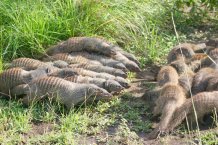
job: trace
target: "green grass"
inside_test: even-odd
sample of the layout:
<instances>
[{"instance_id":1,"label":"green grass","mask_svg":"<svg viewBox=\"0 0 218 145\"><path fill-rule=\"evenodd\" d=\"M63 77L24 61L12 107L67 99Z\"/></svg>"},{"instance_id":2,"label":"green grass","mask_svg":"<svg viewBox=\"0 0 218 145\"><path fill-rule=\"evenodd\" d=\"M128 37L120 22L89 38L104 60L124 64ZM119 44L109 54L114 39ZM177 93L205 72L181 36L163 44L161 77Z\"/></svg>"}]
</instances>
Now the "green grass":
<instances>
[{"instance_id":1,"label":"green grass","mask_svg":"<svg viewBox=\"0 0 218 145\"><path fill-rule=\"evenodd\" d=\"M50 46L62 40L75 36L98 36L103 37L112 42L119 45L126 50L136 55L140 61L143 68L145 64L158 63L165 63L165 57L170 48L177 43L171 19L171 12L173 12L177 28L182 42L190 38L189 32L193 31L196 27L200 27L203 23L199 17L188 17L182 13L173 10L173 3L167 3L156 0L152 1L148 0L106 0L102 1L98 0L57 0L53 1L49 0L21 0L17 1L11 0L0 0L0 71L4 62L10 62L12 59L24 56L37 58ZM78 106L68 111L61 104L48 101L35 104L29 107L24 106L15 100L6 100L0 99L0 144L6 144L87 144L86 141L91 140L90 136L95 137L98 143L109 144L143 144L140 134L149 132L151 128L151 112L148 107L140 99L132 97L132 94L127 93L121 98L115 99L110 102L101 102ZM218 142L214 139L217 134L212 133L202 136L202 141L206 144L213 144ZM35 128L39 128L42 123L52 126L50 130L42 134L38 133ZM209 22L217 23L217 17ZM133 73L129 73L130 79L135 76ZM214 30L218 30L218 26L214 25Z\"/></svg>"}]
</instances>

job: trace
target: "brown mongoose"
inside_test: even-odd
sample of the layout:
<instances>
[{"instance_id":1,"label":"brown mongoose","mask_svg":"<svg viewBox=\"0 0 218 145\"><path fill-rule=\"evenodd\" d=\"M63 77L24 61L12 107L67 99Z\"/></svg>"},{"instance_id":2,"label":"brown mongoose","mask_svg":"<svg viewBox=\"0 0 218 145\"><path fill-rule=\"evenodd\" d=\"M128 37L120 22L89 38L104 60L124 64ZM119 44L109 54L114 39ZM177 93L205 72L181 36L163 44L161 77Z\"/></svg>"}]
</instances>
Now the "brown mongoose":
<instances>
[{"instance_id":1,"label":"brown mongoose","mask_svg":"<svg viewBox=\"0 0 218 145\"><path fill-rule=\"evenodd\" d=\"M117 77L113 75L106 73L100 73L84 69L80 68L73 68L73 71L74 71L80 75L85 76L89 76L93 78L97 78L110 79L114 80L120 83L123 87L127 88L131 86L129 85L128 81L121 77ZM67 68L71 70L72 68Z\"/></svg>"},{"instance_id":2,"label":"brown mongoose","mask_svg":"<svg viewBox=\"0 0 218 145\"><path fill-rule=\"evenodd\" d=\"M119 92L125 88L123 87L119 84L119 83L114 80L108 80L101 78L94 78L86 76L84 77L85 76L81 76L75 75L77 76L73 76L65 78L65 80L66 80L77 83L92 84L94 84L99 87L102 88L106 89L109 92Z\"/></svg>"},{"instance_id":3,"label":"brown mongoose","mask_svg":"<svg viewBox=\"0 0 218 145\"><path fill-rule=\"evenodd\" d=\"M218 47L218 38L211 38L213 39L209 39L206 43L207 47L208 46Z\"/></svg>"},{"instance_id":4,"label":"brown mongoose","mask_svg":"<svg viewBox=\"0 0 218 145\"><path fill-rule=\"evenodd\" d=\"M185 102L186 98L182 88L177 84L171 83L167 83L161 90L160 95L156 101L155 103L156 105L153 112L153 115L156 116L160 114L161 114L160 122L159 123L157 127L150 133L149 138L156 138L158 134L166 130L168 126L172 116L177 108L179 107Z\"/></svg>"},{"instance_id":5,"label":"brown mongoose","mask_svg":"<svg viewBox=\"0 0 218 145\"><path fill-rule=\"evenodd\" d=\"M70 54L73 56L82 56L89 59L97 61L106 66L109 66L114 68L121 69L125 71L127 71L127 69L124 64L118 61L106 56L98 54L91 53L85 52L74 52Z\"/></svg>"},{"instance_id":6,"label":"brown mongoose","mask_svg":"<svg viewBox=\"0 0 218 145\"><path fill-rule=\"evenodd\" d=\"M115 46L112 46L107 43L103 40L99 38L89 37L72 37L67 40L60 43L49 48L46 53L49 55L52 55L60 53L67 53L83 51L98 52L108 56L111 56L116 54L115 50L112 48Z\"/></svg>"},{"instance_id":7,"label":"brown mongoose","mask_svg":"<svg viewBox=\"0 0 218 145\"><path fill-rule=\"evenodd\" d=\"M6 70L1 73L0 76L0 89L1 93L5 94L6 95L10 95L10 89L18 85L30 82L31 80L40 78L41 77L47 76L47 74L46 70L42 69L42 70L40 69L29 71L24 70L20 68L13 68ZM14 95L12 94L11 94L12 96Z\"/></svg>"},{"instance_id":8,"label":"brown mongoose","mask_svg":"<svg viewBox=\"0 0 218 145\"><path fill-rule=\"evenodd\" d=\"M100 62L93 60L88 59L82 56L74 56L67 53L60 53L50 56L47 57L42 60L44 61L48 61L61 60L67 62L69 64L83 63L87 63L99 65L102 65Z\"/></svg>"},{"instance_id":9,"label":"brown mongoose","mask_svg":"<svg viewBox=\"0 0 218 145\"><path fill-rule=\"evenodd\" d=\"M179 85L183 88L184 94L185 92L186 97L190 97L192 93L191 90L193 81L195 74L195 73L191 71L187 71L189 72L186 72L180 75L178 82L179 80Z\"/></svg>"},{"instance_id":10,"label":"brown mongoose","mask_svg":"<svg viewBox=\"0 0 218 145\"><path fill-rule=\"evenodd\" d=\"M111 67L106 66L102 66L86 63L80 63L76 64L72 64L68 66L71 68L82 68L93 71L101 73L102 72L103 72L114 75L115 76L119 76L125 78L127 77L127 74L121 70L120 69L116 69Z\"/></svg>"},{"instance_id":11,"label":"brown mongoose","mask_svg":"<svg viewBox=\"0 0 218 145\"><path fill-rule=\"evenodd\" d=\"M110 100L113 96L105 90L96 86L97 85L89 84L79 84L68 81L65 80L60 78L54 77L45 77L36 80L25 86L24 88L27 95L22 100L23 103L27 104L31 104L32 101L36 100L36 101L41 99L46 96L47 96L52 99L57 100L64 104L67 108L71 108L72 107L80 102L88 100L92 95L92 99L99 100Z\"/></svg>"},{"instance_id":12,"label":"brown mongoose","mask_svg":"<svg viewBox=\"0 0 218 145\"><path fill-rule=\"evenodd\" d=\"M216 70L212 68L203 68L199 70L195 75L193 81L192 92L194 95L198 93L206 90L209 78L213 76L215 74Z\"/></svg>"},{"instance_id":13,"label":"brown mongoose","mask_svg":"<svg viewBox=\"0 0 218 145\"><path fill-rule=\"evenodd\" d=\"M141 70L138 65L134 62L130 60L125 56L121 53L120 52L116 52L116 55L113 55L112 58L118 61L119 61L125 65L128 70L136 72L142 71Z\"/></svg>"},{"instance_id":14,"label":"brown mongoose","mask_svg":"<svg viewBox=\"0 0 218 145\"><path fill-rule=\"evenodd\" d=\"M181 124L183 120L187 117L189 121L196 122L195 116L197 119L201 120L205 114L207 114L213 111L218 109L218 91L214 91L212 92L203 92L196 95L191 98L187 99L184 104L180 107L176 109L175 113L173 115L168 127L166 131L171 131L176 127ZM195 115L195 111L197 115L196 117Z\"/></svg>"},{"instance_id":15,"label":"brown mongoose","mask_svg":"<svg viewBox=\"0 0 218 145\"><path fill-rule=\"evenodd\" d=\"M173 83L178 84L178 79L179 77L177 71L171 66L163 66L159 72L157 76L157 81L159 86L163 86L165 84L169 82Z\"/></svg>"}]
</instances>

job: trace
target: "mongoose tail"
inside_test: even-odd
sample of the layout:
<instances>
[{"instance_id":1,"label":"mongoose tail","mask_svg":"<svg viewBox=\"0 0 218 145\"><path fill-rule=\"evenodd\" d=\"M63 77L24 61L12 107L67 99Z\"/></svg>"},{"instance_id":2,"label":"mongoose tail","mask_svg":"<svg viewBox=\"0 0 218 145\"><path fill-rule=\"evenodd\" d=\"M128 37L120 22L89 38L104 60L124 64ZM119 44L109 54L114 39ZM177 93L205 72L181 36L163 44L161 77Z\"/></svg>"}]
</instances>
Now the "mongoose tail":
<instances>
[{"instance_id":1,"label":"mongoose tail","mask_svg":"<svg viewBox=\"0 0 218 145\"><path fill-rule=\"evenodd\" d=\"M177 102L169 102L169 103L165 105L163 112L161 116L161 120L157 127L150 133L149 132L148 139L154 139L158 137L158 135L160 135L164 133L165 133L171 118L172 118L173 113L175 112L176 108L175 103Z\"/></svg>"},{"instance_id":2,"label":"mongoose tail","mask_svg":"<svg viewBox=\"0 0 218 145\"><path fill-rule=\"evenodd\" d=\"M170 82L171 83L179 84L178 83L178 79L179 77L177 71L171 66L163 66L159 72L157 76L157 81L159 86L163 86L165 84Z\"/></svg>"},{"instance_id":3,"label":"mongoose tail","mask_svg":"<svg viewBox=\"0 0 218 145\"><path fill-rule=\"evenodd\" d=\"M83 51L85 50L91 52L98 52L108 56L111 56L116 54L116 52L114 51L112 46L102 40L98 38L90 37L72 37L67 40L60 43L49 48L46 53L49 55L52 55L60 53L69 53Z\"/></svg>"},{"instance_id":4,"label":"mongoose tail","mask_svg":"<svg viewBox=\"0 0 218 145\"><path fill-rule=\"evenodd\" d=\"M169 124L168 130L170 131L172 130L180 124L182 123L182 122L186 117L187 116L189 120L193 121L197 121L195 119L195 115L194 111L196 111L197 117L199 119L201 119L204 115L209 113L213 111L215 108L217 111L218 107L218 92L216 91L212 91L214 92L206 92L200 93L187 100L181 107L177 108ZM194 104L195 109L193 109L193 104ZM193 99L193 102L192 101L191 99Z\"/></svg>"},{"instance_id":5,"label":"mongoose tail","mask_svg":"<svg viewBox=\"0 0 218 145\"><path fill-rule=\"evenodd\" d=\"M80 102L85 101L88 99L91 99L90 96L93 99L100 100L110 100L112 96L112 95L105 90L96 86L97 85L89 84L82 84L78 85L78 84L67 81L60 78L52 77L45 77L36 80L32 82L27 86L29 87L24 89L28 90L27 96L22 99L23 103L28 105L32 103L33 101L37 101L40 100L46 96L50 98L60 102L67 106L67 108L71 108L72 107Z\"/></svg>"}]
</instances>

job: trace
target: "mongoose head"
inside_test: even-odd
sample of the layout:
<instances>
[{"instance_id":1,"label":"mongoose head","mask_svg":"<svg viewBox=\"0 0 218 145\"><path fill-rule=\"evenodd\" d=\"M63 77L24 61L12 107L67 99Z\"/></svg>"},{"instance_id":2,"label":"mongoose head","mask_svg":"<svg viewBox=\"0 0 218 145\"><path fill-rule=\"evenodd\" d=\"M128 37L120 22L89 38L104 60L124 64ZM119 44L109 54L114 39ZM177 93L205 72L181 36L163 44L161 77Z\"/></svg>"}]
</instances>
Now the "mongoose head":
<instances>
[{"instance_id":1,"label":"mongoose head","mask_svg":"<svg viewBox=\"0 0 218 145\"><path fill-rule=\"evenodd\" d=\"M22 70L23 77L23 81L26 83L28 83L32 81L40 78L45 77L48 75L49 70L47 69L41 68L37 68L39 69L28 71Z\"/></svg>"},{"instance_id":2,"label":"mongoose head","mask_svg":"<svg viewBox=\"0 0 218 145\"><path fill-rule=\"evenodd\" d=\"M141 70L138 65L134 62L132 61L127 61L129 62L125 64L127 69L134 72L140 72Z\"/></svg>"},{"instance_id":3,"label":"mongoose head","mask_svg":"<svg viewBox=\"0 0 218 145\"><path fill-rule=\"evenodd\" d=\"M129 71L128 70L124 64L122 63L117 63L114 67L118 69L120 69L124 71L125 72Z\"/></svg>"},{"instance_id":4,"label":"mongoose head","mask_svg":"<svg viewBox=\"0 0 218 145\"><path fill-rule=\"evenodd\" d=\"M121 77L117 77L116 76L115 81L119 82L119 84L125 88L129 88L130 86L128 82L126 82L128 81Z\"/></svg>"},{"instance_id":5,"label":"mongoose head","mask_svg":"<svg viewBox=\"0 0 218 145\"><path fill-rule=\"evenodd\" d=\"M48 55L46 56L59 53L63 53L62 52L61 50L67 47L67 43L64 41L61 42L56 45L51 46L51 47L46 50L46 55L44 56Z\"/></svg>"},{"instance_id":6,"label":"mongoose head","mask_svg":"<svg viewBox=\"0 0 218 145\"><path fill-rule=\"evenodd\" d=\"M115 77L116 76L119 76L125 78L127 77L127 74L121 70L120 69L116 69L114 72Z\"/></svg>"},{"instance_id":7,"label":"mongoose head","mask_svg":"<svg viewBox=\"0 0 218 145\"><path fill-rule=\"evenodd\" d=\"M60 68L67 68L69 64L67 62L60 60L55 61L53 62L53 66Z\"/></svg>"},{"instance_id":8,"label":"mongoose head","mask_svg":"<svg viewBox=\"0 0 218 145\"><path fill-rule=\"evenodd\" d=\"M84 45L85 48L89 47L93 47L94 44L92 43L95 43L95 46L98 51L102 53L107 55L112 56L116 54L116 52L113 48L113 46L106 42L101 39L96 38L92 38L89 37L85 38L82 40L85 42Z\"/></svg>"},{"instance_id":9,"label":"mongoose head","mask_svg":"<svg viewBox=\"0 0 218 145\"><path fill-rule=\"evenodd\" d=\"M96 97L95 100L111 100L112 96L112 94L111 94L107 91L104 89L97 86L93 84L89 84L90 87L88 89L88 96L92 96Z\"/></svg>"},{"instance_id":10,"label":"mongoose head","mask_svg":"<svg viewBox=\"0 0 218 145\"><path fill-rule=\"evenodd\" d=\"M189 70L188 66L187 65L184 61L180 59L180 60L173 61L170 65L171 66L176 69L177 73L180 74L184 73L184 72Z\"/></svg>"},{"instance_id":11,"label":"mongoose head","mask_svg":"<svg viewBox=\"0 0 218 145\"><path fill-rule=\"evenodd\" d=\"M106 87L104 88L110 92L119 92L125 88L121 86L117 81L112 80L108 80L106 81L105 82L104 87Z\"/></svg>"},{"instance_id":12,"label":"mongoose head","mask_svg":"<svg viewBox=\"0 0 218 145\"><path fill-rule=\"evenodd\" d=\"M68 68L64 68L62 69L49 74L50 76L54 76L62 78L63 78L74 76L79 74L72 69Z\"/></svg>"}]
</instances>

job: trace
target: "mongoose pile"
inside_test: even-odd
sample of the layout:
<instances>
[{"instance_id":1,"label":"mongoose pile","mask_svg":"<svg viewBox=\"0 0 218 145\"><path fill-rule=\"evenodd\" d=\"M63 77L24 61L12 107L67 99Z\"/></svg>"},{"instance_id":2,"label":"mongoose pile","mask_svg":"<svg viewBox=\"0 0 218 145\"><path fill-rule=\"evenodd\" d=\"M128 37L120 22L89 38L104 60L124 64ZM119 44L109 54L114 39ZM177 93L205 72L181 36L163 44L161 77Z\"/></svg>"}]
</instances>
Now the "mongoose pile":
<instances>
[{"instance_id":1,"label":"mongoose pile","mask_svg":"<svg viewBox=\"0 0 218 145\"><path fill-rule=\"evenodd\" d=\"M189 123L191 122L195 124L198 119L201 123L204 116L214 111L214 109L218 109L218 73L217 66L218 56L217 39L211 40L205 43L197 44L186 43L180 44L172 48L168 55L167 60L168 64L162 67L159 72L157 76L157 87L152 90L147 91L142 97L148 102L153 105L154 105L153 116L161 115L159 124L155 128L149 135L147 139L154 139L159 135L163 133L168 133L173 130L179 125L187 118Z\"/></svg>"},{"instance_id":2,"label":"mongoose pile","mask_svg":"<svg viewBox=\"0 0 218 145\"><path fill-rule=\"evenodd\" d=\"M140 71L139 63L135 56L123 50L119 47L101 38L89 37L73 37L49 48L40 60L28 58L19 58L14 60L9 64L7 69L0 74L0 88L1 96L21 99L24 104L31 104L34 100L39 101L46 97L58 100L68 108L69 108L81 102L90 100L110 100L114 94L117 94L130 86L127 79L127 71Z\"/></svg>"}]
</instances>

